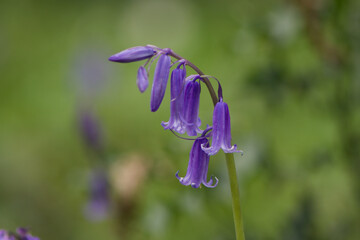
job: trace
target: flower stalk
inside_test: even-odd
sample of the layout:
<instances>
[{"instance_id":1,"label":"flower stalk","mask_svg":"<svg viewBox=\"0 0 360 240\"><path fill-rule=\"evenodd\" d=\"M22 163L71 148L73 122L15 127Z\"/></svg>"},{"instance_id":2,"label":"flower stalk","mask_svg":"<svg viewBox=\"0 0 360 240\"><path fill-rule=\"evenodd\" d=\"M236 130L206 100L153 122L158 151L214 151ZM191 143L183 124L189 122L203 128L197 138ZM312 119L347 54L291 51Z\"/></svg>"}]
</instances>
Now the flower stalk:
<instances>
[{"instance_id":1,"label":"flower stalk","mask_svg":"<svg viewBox=\"0 0 360 240\"><path fill-rule=\"evenodd\" d=\"M242 217L240 203L240 195L238 183L237 179L236 170L233 153L225 153L226 161L229 177L231 191L232 197L232 201L233 213L236 236L236 240L245 240L245 236L244 234Z\"/></svg>"},{"instance_id":2,"label":"flower stalk","mask_svg":"<svg viewBox=\"0 0 360 240\"><path fill-rule=\"evenodd\" d=\"M174 131L182 134L186 131L189 136L195 136L202 131L202 136L197 138L191 151L188 170L185 177L176 176L183 185L190 185L196 189L202 184L207 187L216 187L218 180L213 186L213 180L207 181L207 167L210 155L214 155L222 148L225 154L231 189L234 221L236 236L236 240L245 240L241 213L239 187L237 178L233 152L242 152L236 149L236 145L231 146L230 116L227 104L222 99L222 89L219 81L215 78L219 84L218 95L216 94L212 85L209 79L214 77L206 75L195 65L168 48L162 49L152 45L148 45L144 47L136 47L125 50L109 58L110 61L121 62L129 62L146 59L149 59L145 65L149 62L150 58L154 59L160 55L155 72L151 100L151 111L155 112L159 107L163 98L170 69L170 57L180 60L173 64L180 62L178 68L182 64L190 67L199 75L192 75L185 79L183 83L185 88L181 90L175 78L183 79L181 75L176 68L172 74L172 85L174 88L172 91L172 101L177 100L178 102L176 107L174 101L171 107L171 114L169 122L162 124L164 129L168 129L174 133ZM198 110L198 100L200 93L200 82L204 83L208 90L214 106L213 127L209 127L204 131L197 128L201 123L197 116ZM183 90L185 95L183 105L181 102ZM213 138L211 147L207 138ZM183 112L178 110L182 108L186 109ZM212 133L206 133L212 129ZM191 104L186 102L191 100Z\"/></svg>"},{"instance_id":3,"label":"flower stalk","mask_svg":"<svg viewBox=\"0 0 360 240\"><path fill-rule=\"evenodd\" d=\"M245 236L243 228L242 213L241 214L240 196L239 187L237 177L235 164L234 159L234 153L225 153L227 168L229 177L231 193L232 197L232 204L234 221L236 236L236 240L245 240ZM216 94L208 78L204 76L204 82L208 89L210 95L212 99L214 107L217 105L218 99ZM191 61L186 60L186 64L190 67L196 72L200 75L205 75L200 69L190 62ZM183 58L172 51L169 54L169 55L179 60Z\"/></svg>"}]
</instances>

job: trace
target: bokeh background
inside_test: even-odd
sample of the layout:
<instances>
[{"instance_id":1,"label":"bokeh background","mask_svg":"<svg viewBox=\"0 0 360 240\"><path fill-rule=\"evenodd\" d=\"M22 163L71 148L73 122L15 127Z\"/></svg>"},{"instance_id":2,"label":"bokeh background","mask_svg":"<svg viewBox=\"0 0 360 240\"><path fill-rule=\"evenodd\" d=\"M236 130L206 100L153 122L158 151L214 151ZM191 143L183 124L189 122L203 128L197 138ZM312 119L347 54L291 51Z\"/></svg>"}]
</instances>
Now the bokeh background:
<instances>
[{"instance_id":1,"label":"bokeh background","mask_svg":"<svg viewBox=\"0 0 360 240\"><path fill-rule=\"evenodd\" d=\"M208 174L217 176L221 183L214 189L183 187L174 176L178 169L182 177L186 172L188 156L192 143L176 138L159 124L169 118L169 90L158 112L152 114L149 108L150 90L140 95L135 83L138 63L122 64L107 62L109 56L128 47L149 44L170 48L194 63L206 73L220 79L231 114L233 140L244 152L244 156L235 155L239 179L245 231L248 240L280 239L353 240L360 239L360 37L360 0L293 0L285 1L265 0L245 1L185 0L179 1L163 0L109 1L1 0L0 8L0 228L12 230L19 226L27 227L43 240L84 239L130 240L151 239L155 240L182 239L233 240L234 232L228 179L223 153L211 158ZM90 194L89 176L99 167L107 174L110 188L107 212L98 216L88 216L86 209ZM84 111L97 120L102 154L97 154L85 141L79 121ZM211 123L212 105L205 86L202 90L200 114L203 124Z\"/></svg>"}]
</instances>

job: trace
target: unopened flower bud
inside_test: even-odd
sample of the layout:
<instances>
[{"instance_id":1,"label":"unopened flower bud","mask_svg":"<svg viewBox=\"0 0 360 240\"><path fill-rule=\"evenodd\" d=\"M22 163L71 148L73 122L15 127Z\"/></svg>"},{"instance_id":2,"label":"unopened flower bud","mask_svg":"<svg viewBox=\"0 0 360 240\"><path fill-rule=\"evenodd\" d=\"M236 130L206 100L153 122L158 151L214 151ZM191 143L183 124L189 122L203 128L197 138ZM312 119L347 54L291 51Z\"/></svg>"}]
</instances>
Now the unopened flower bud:
<instances>
[{"instance_id":1,"label":"unopened flower bud","mask_svg":"<svg viewBox=\"0 0 360 240\"><path fill-rule=\"evenodd\" d=\"M138 61L152 57L155 53L155 51L153 48L146 46L139 46L131 48L130 48L120 52L116 54L111 56L109 59L111 61L123 63Z\"/></svg>"},{"instance_id":2,"label":"unopened flower bud","mask_svg":"<svg viewBox=\"0 0 360 240\"><path fill-rule=\"evenodd\" d=\"M154 75L153 86L152 84L151 103L150 101L151 111L153 112L157 111L163 99L165 92L169 76L169 74L171 63L171 57L165 54L161 55L157 63Z\"/></svg>"},{"instance_id":3,"label":"unopened flower bud","mask_svg":"<svg viewBox=\"0 0 360 240\"><path fill-rule=\"evenodd\" d=\"M140 91L140 92L144 92L147 88L149 83L148 80L148 74L144 66L140 66L138 70L137 77L137 82L136 82L138 87Z\"/></svg>"}]
</instances>

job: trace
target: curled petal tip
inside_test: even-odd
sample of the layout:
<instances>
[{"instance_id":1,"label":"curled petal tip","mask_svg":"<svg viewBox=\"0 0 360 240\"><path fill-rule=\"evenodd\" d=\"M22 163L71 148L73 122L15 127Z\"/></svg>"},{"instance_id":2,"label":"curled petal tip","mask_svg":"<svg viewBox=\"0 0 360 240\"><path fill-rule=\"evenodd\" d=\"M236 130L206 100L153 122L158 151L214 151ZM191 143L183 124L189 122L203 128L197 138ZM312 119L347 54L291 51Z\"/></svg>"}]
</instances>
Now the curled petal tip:
<instances>
[{"instance_id":1,"label":"curled petal tip","mask_svg":"<svg viewBox=\"0 0 360 240\"><path fill-rule=\"evenodd\" d=\"M212 188L216 187L218 185L219 179L216 177L214 177L216 181L216 182L213 186L212 184Z\"/></svg>"},{"instance_id":2,"label":"curled petal tip","mask_svg":"<svg viewBox=\"0 0 360 240\"><path fill-rule=\"evenodd\" d=\"M165 130L169 129L168 124L169 126L169 122L162 121L161 125Z\"/></svg>"},{"instance_id":3,"label":"curled petal tip","mask_svg":"<svg viewBox=\"0 0 360 240\"><path fill-rule=\"evenodd\" d=\"M183 178L179 176L179 171L177 171L175 175L178 180L181 181L182 179Z\"/></svg>"},{"instance_id":4,"label":"curled petal tip","mask_svg":"<svg viewBox=\"0 0 360 240\"><path fill-rule=\"evenodd\" d=\"M242 153L242 152L241 150L237 150L237 146L235 143L234 145L227 148L228 147L223 146L222 148L225 153L233 153L235 152L243 154Z\"/></svg>"},{"instance_id":5,"label":"curled petal tip","mask_svg":"<svg viewBox=\"0 0 360 240\"><path fill-rule=\"evenodd\" d=\"M209 181L207 183L205 182L203 183L205 187L206 186L208 188L215 188L218 184L219 181L217 177L214 177L216 182L213 184L213 176L211 176Z\"/></svg>"},{"instance_id":6,"label":"curled petal tip","mask_svg":"<svg viewBox=\"0 0 360 240\"><path fill-rule=\"evenodd\" d=\"M202 151L204 151L207 155L212 156L210 155L214 155L220 150L212 146L210 147L209 148L207 144L202 144L201 147Z\"/></svg>"},{"instance_id":7,"label":"curled petal tip","mask_svg":"<svg viewBox=\"0 0 360 240\"><path fill-rule=\"evenodd\" d=\"M199 188L200 186L200 184L195 183L191 183L191 187L194 188Z\"/></svg>"}]
</instances>

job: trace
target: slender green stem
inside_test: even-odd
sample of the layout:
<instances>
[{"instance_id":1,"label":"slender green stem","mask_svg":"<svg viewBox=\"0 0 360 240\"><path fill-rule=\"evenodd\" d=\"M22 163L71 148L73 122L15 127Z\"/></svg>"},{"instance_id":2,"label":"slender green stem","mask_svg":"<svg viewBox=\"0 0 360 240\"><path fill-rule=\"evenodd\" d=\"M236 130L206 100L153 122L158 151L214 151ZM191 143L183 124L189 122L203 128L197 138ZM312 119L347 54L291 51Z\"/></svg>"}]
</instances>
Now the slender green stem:
<instances>
[{"instance_id":1,"label":"slender green stem","mask_svg":"<svg viewBox=\"0 0 360 240\"><path fill-rule=\"evenodd\" d=\"M238 183L237 179L236 170L233 153L225 153L226 160L229 177L230 181L230 185L232 197L233 214L235 227L236 236L236 240L245 240L241 211L240 202L240 196ZM208 89L214 105L215 106L218 101L218 98L208 78L204 77L204 81ZM200 75L205 75L200 69L189 61L185 59L188 66L189 66ZM169 55L179 60L183 58L171 50L170 49Z\"/></svg>"},{"instance_id":2,"label":"slender green stem","mask_svg":"<svg viewBox=\"0 0 360 240\"><path fill-rule=\"evenodd\" d=\"M240 201L240 196L238 183L237 179L236 170L233 153L225 153L228 172L229 176L232 198L233 214L235 227L236 235L236 239L239 240L245 240L245 237L243 229L243 224L241 212Z\"/></svg>"}]
</instances>

